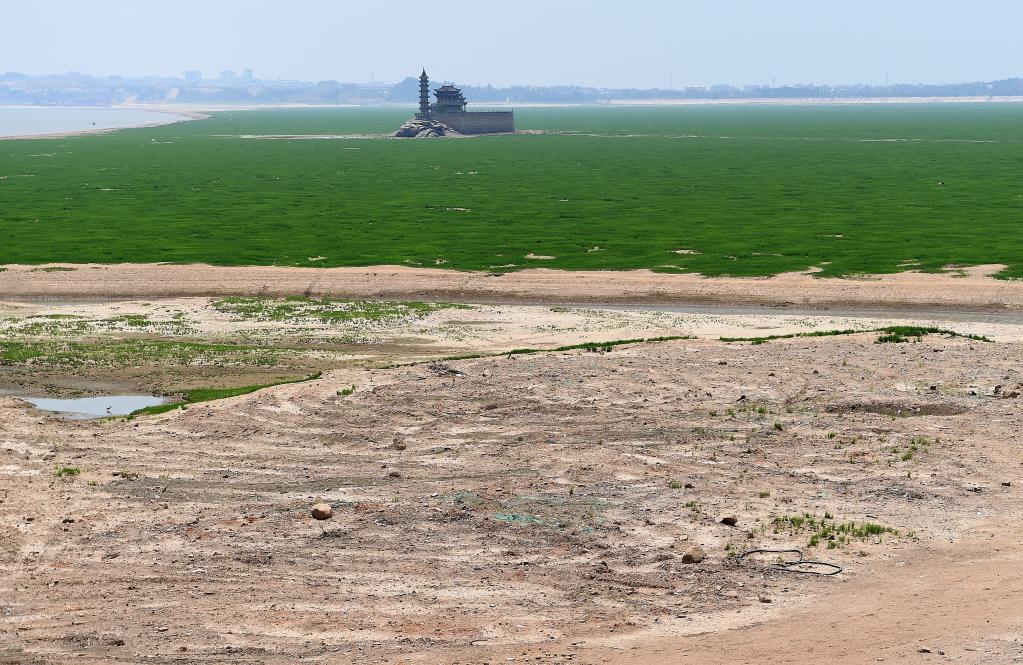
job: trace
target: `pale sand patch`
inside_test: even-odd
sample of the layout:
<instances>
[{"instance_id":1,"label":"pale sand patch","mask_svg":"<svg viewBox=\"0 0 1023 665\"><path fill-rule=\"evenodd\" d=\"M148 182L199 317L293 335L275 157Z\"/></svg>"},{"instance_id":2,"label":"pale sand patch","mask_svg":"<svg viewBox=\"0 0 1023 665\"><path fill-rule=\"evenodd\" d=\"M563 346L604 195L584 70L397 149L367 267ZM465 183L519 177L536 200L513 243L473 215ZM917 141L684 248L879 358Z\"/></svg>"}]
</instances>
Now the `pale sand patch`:
<instances>
[{"instance_id":1,"label":"pale sand patch","mask_svg":"<svg viewBox=\"0 0 1023 665\"><path fill-rule=\"evenodd\" d=\"M667 274L648 271L566 271L531 269L496 276L491 273L395 266L327 268L273 267L222 267L201 265L133 264L104 265L75 264L76 272L40 270L48 266L9 265L0 275L0 296L129 297L242 295L306 295L388 299L422 299L473 302L664 304L742 304L807 306L812 307L926 308L1023 310L1023 282L991 278L1003 265L972 266L954 274L907 272L856 279L820 278L800 273L787 273L768 278L709 278L696 274Z\"/></svg>"}]
</instances>

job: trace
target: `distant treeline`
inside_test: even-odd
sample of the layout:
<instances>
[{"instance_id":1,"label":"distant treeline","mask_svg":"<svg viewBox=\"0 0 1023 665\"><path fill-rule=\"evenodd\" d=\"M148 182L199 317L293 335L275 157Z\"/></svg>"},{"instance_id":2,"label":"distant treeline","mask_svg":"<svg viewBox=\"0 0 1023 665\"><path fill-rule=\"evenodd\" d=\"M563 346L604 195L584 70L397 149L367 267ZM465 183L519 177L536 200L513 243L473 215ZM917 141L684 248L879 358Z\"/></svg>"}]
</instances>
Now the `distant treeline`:
<instances>
[{"instance_id":1,"label":"distant treeline","mask_svg":"<svg viewBox=\"0 0 1023 665\"><path fill-rule=\"evenodd\" d=\"M37 77L10 72L0 75L0 104L65 105L104 105L132 103L241 104L347 104L416 103L419 92L418 79L410 77L397 84L357 84L328 81L313 82L245 80L213 81L188 81L172 78L89 77L77 74ZM1023 96L1023 77L997 81L936 85L897 84L886 86L858 85L829 86L823 85L748 86L715 85L669 89L609 89L575 86L461 86L471 103L605 103L614 100L753 99L789 98L802 99L827 98L947 97Z\"/></svg>"}]
</instances>

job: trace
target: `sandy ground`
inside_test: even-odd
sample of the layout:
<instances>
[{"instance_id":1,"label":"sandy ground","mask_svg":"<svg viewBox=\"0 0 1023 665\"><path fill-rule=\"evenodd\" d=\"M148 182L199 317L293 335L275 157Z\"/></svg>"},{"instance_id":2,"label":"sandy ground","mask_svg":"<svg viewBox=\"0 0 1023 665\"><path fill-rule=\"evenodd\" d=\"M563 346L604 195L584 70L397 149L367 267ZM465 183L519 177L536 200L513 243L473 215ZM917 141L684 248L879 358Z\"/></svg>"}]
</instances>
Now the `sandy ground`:
<instances>
[{"instance_id":1,"label":"sandy ground","mask_svg":"<svg viewBox=\"0 0 1023 665\"><path fill-rule=\"evenodd\" d=\"M573 351L385 368L340 368L312 381L135 420L68 421L40 414L12 397L0 403L0 662L296 663L545 663L922 662L1008 663L1022 658L1020 453L1020 344L931 336L912 344L876 344L876 333L846 337L802 338L754 346L699 339L620 347L611 353ZM827 578L776 571L765 558L738 566L731 555L755 546L806 548L812 532L784 518L808 514L835 524L872 522L898 532L821 542L807 555L843 566L842 574ZM333 505L333 519L316 523L308 510L318 500ZM698 544L708 555L701 563L683 563L683 554ZM55 468L78 467L81 475L58 479Z\"/></svg>"},{"instance_id":2,"label":"sandy ground","mask_svg":"<svg viewBox=\"0 0 1023 665\"><path fill-rule=\"evenodd\" d=\"M361 268L213 267L209 266L124 264L120 265L12 266L0 273L0 297L29 296L132 297L243 295L327 295L354 298L419 299L473 302L574 303L729 303L826 307L943 308L986 310L1023 310L1023 283L991 278L1003 266L978 266L966 269L959 275L906 272L860 279L823 279L800 273L783 274L770 278L707 278L697 275L667 275L644 271L614 272L572 272L538 269L499 274L388 266Z\"/></svg>"}]
</instances>

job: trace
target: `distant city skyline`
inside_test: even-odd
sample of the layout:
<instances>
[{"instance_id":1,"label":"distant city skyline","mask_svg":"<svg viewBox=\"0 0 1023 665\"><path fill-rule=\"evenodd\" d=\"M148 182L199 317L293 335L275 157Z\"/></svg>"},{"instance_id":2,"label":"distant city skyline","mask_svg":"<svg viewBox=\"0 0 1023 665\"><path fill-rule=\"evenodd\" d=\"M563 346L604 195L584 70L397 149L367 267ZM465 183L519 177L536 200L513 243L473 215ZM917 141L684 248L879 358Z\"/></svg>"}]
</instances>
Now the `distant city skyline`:
<instances>
[{"instance_id":1,"label":"distant city skyline","mask_svg":"<svg viewBox=\"0 0 1023 665\"><path fill-rule=\"evenodd\" d=\"M925 5L905 0L824 3L806 0L635 0L627 5L613 0L519 0L511 11L466 0L450 0L441 8L408 0L378 0L372 4L343 0L302 0L285 4L275 0L225 0L216 3L182 0L158 6L121 0L36 0L4 7L4 19L9 28L0 44L0 70L37 75L76 71L93 75L184 77L186 71L200 71L208 81L229 70L241 79L249 68L258 79L397 82L426 68L437 76L469 85L575 85L608 88L678 88L695 85L946 83L1006 79L1023 75L1023 49L1016 33L1023 20L1023 4L1010 0L933 0Z\"/></svg>"}]
</instances>

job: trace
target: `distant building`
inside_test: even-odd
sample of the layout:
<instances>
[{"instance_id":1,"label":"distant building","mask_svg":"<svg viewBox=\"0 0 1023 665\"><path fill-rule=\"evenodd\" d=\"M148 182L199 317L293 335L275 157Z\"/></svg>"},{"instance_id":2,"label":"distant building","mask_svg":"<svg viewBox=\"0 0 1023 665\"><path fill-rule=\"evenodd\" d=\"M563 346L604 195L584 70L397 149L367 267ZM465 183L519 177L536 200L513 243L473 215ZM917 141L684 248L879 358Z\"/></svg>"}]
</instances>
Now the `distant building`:
<instances>
[{"instance_id":1,"label":"distant building","mask_svg":"<svg viewBox=\"0 0 1023 665\"><path fill-rule=\"evenodd\" d=\"M219 75L219 79L222 81L234 81L236 76L235 72L232 70L222 70Z\"/></svg>"},{"instance_id":2,"label":"distant building","mask_svg":"<svg viewBox=\"0 0 1023 665\"><path fill-rule=\"evenodd\" d=\"M461 90L453 85L447 84L434 90L437 100L435 104L430 104L429 78L424 68L420 78L420 104L416 119L441 123L462 134L511 133L515 131L514 113L509 111L466 111L467 101Z\"/></svg>"},{"instance_id":3,"label":"distant building","mask_svg":"<svg viewBox=\"0 0 1023 665\"><path fill-rule=\"evenodd\" d=\"M184 81L191 83L200 83L203 78L201 71L191 70L184 73Z\"/></svg>"},{"instance_id":4,"label":"distant building","mask_svg":"<svg viewBox=\"0 0 1023 665\"><path fill-rule=\"evenodd\" d=\"M254 80L254 70L250 68L247 68L242 70L242 80L250 82Z\"/></svg>"}]
</instances>

